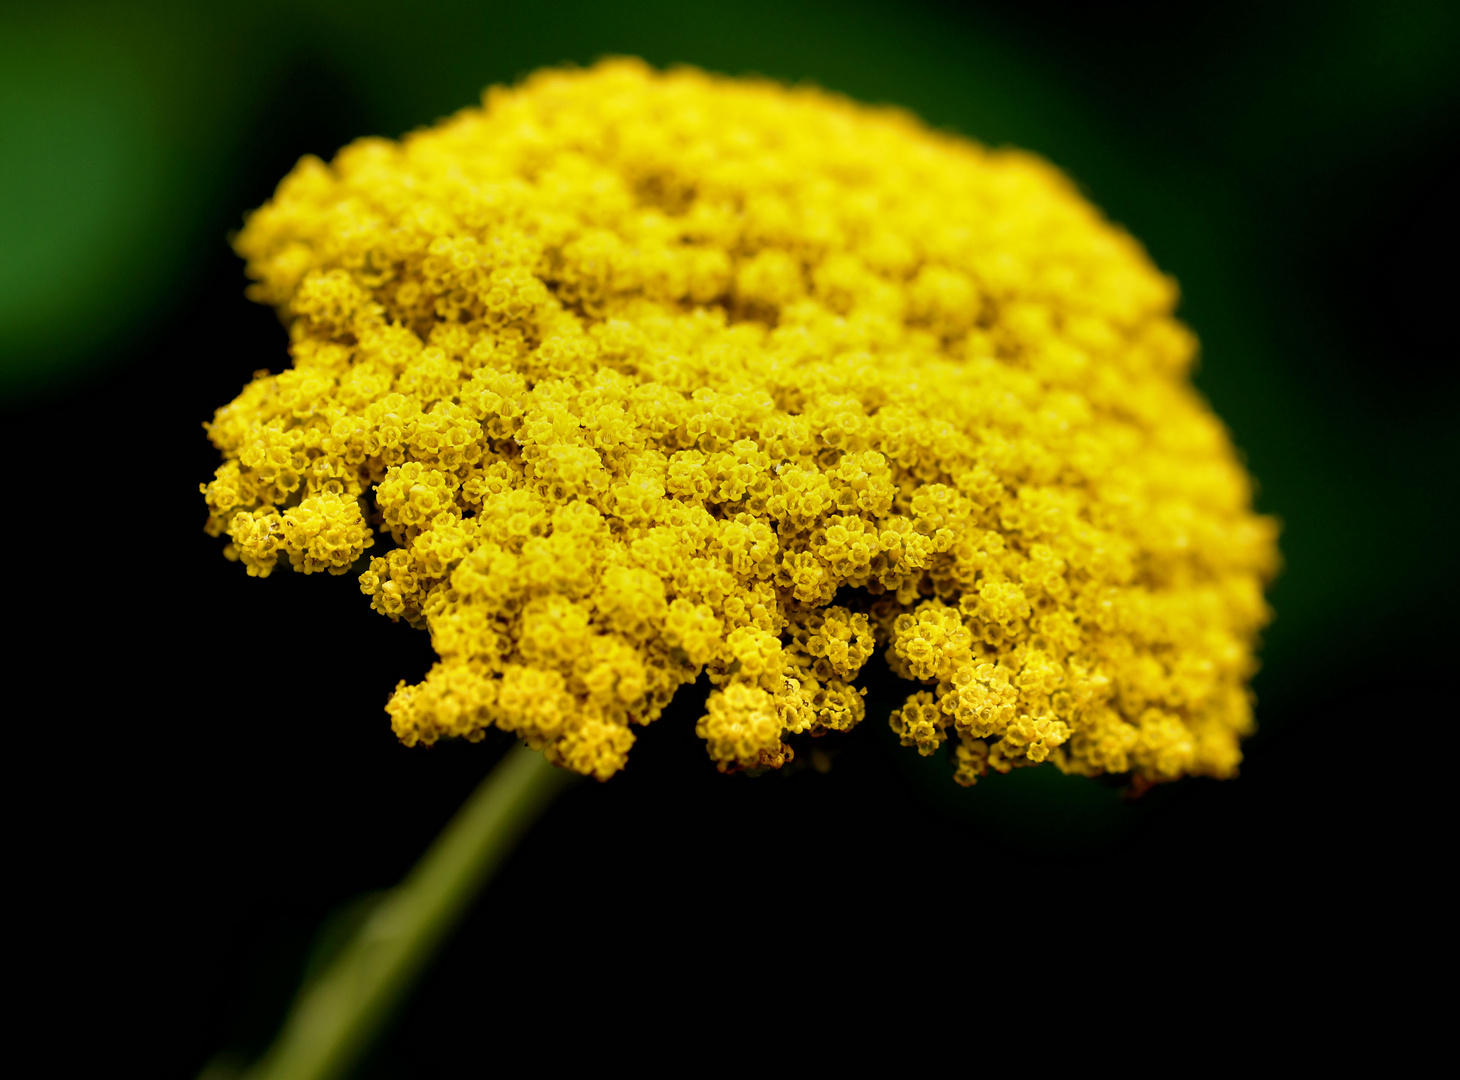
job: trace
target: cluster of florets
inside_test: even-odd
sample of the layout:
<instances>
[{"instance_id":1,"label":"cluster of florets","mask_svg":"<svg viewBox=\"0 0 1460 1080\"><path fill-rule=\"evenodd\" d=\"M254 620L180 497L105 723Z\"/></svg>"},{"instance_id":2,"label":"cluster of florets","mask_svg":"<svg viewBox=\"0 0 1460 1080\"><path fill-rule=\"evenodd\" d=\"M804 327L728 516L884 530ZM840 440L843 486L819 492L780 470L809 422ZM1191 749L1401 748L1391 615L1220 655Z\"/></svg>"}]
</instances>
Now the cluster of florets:
<instances>
[{"instance_id":1,"label":"cluster of florets","mask_svg":"<svg viewBox=\"0 0 1460 1080\"><path fill-rule=\"evenodd\" d=\"M391 541L359 577L377 611L429 629L439 661L420 685L399 685L387 710L406 744L507 729L567 767L605 779L623 767L637 727L658 718L679 688L705 674L714 686L697 729L721 770L780 766L797 738L850 729L865 716L857 674L876 651L917 688L890 720L904 744L931 755L950 738L957 780L1044 761L1082 774L1231 775L1252 720L1247 683L1275 554L1273 523L1251 513L1249 483L1220 424L1187 383L1194 339L1172 316L1176 287L1043 161L933 133L900 112L867 109L823 93L613 61L586 71L548 71L403 141L359 140L328 164L305 157L237 238L260 301L276 305L289 324L293 369L259 375L207 428L226 461L206 486L210 530L253 575L268 575L282 555L299 571L359 572L378 531Z\"/></svg>"}]
</instances>

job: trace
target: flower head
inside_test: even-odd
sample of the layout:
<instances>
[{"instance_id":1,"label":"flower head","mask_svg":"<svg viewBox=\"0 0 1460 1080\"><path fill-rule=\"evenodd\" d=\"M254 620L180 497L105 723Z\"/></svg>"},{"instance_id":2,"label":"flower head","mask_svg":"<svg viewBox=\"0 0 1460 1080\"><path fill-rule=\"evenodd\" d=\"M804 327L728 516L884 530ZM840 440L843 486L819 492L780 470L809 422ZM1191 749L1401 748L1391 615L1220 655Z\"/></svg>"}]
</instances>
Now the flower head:
<instances>
[{"instance_id":1,"label":"flower head","mask_svg":"<svg viewBox=\"0 0 1460 1080\"><path fill-rule=\"evenodd\" d=\"M275 305L290 327L292 368L258 376L206 427L226 460L206 486L210 530L252 574L352 570L382 532L391 541L359 577L377 611L428 629L439 660L421 684L399 686L386 709L406 744L507 729L574 770L606 779L625 765L636 727L657 719L680 687L706 673L714 688L696 728L721 770L778 766L793 755L788 738L850 729L865 715L857 673L878 650L913 687L890 721L905 745L929 755L950 739L957 781L1048 760L1070 773L1231 776L1252 723L1248 682L1276 556L1274 523L1251 512L1250 484L1221 425L1187 381L1196 341L1172 315L1177 287L1044 161L933 132L902 112L867 108L823 92L613 60L587 70L545 71L401 142L360 139L327 164L305 157L237 238L259 301Z\"/></svg>"}]
</instances>

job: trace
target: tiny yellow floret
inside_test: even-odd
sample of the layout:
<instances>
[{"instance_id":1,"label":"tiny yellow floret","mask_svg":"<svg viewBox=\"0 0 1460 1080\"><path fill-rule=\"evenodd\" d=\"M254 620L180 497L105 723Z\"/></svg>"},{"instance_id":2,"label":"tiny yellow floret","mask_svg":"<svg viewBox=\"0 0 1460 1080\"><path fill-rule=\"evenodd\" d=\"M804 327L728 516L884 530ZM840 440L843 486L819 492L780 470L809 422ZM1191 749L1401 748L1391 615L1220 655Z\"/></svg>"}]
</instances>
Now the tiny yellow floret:
<instances>
[{"instance_id":1,"label":"tiny yellow floret","mask_svg":"<svg viewBox=\"0 0 1460 1080\"><path fill-rule=\"evenodd\" d=\"M420 685L401 684L386 708L407 745L506 729L572 770L605 779L624 767L637 727L657 719L681 686L705 675L713 686L697 730L721 771L778 767L793 757L791 739L848 730L866 714L857 676L876 651L915 688L889 721L903 744L929 756L947 743L957 782L1048 760L1067 773L1135 775L1145 781L1235 774L1252 720L1249 681L1276 558L1275 523L1252 512L1250 484L1223 427L1188 382L1196 340L1172 315L1178 290L1055 169L1035 157L933 132L902 111L867 108L824 92L613 59L586 70L547 70L401 142L362 138L327 163L306 156L236 238L258 301L276 306L290 329L292 368L255 379L205 427L226 460L204 489L211 533L253 574L354 570L375 611L429 630L439 661Z\"/></svg>"}]
</instances>

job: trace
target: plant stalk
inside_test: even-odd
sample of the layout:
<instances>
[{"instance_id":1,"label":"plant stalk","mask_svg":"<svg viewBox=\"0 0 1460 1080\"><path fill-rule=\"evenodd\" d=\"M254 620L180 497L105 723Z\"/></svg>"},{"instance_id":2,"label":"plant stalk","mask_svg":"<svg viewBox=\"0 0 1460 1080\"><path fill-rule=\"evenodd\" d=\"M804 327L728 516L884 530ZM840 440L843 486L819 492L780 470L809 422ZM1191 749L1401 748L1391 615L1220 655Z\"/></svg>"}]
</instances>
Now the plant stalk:
<instances>
[{"instance_id":1,"label":"plant stalk","mask_svg":"<svg viewBox=\"0 0 1460 1080\"><path fill-rule=\"evenodd\" d=\"M317 978L303 986L274 1044L246 1075L246 1080L334 1080L345 1075L388 1022L396 1006L516 842L575 774L548 764L542 754L518 744L479 785L401 884L386 894L351 941Z\"/></svg>"}]
</instances>

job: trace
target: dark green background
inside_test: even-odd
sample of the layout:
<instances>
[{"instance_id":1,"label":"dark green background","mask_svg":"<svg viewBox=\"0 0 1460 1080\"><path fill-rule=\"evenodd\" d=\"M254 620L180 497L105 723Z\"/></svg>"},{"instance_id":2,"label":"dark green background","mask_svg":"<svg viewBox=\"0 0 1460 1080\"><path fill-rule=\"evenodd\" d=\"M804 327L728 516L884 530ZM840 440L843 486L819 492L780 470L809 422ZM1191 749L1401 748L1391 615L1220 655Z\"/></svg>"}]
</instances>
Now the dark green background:
<instances>
[{"instance_id":1,"label":"dark green background","mask_svg":"<svg viewBox=\"0 0 1460 1080\"><path fill-rule=\"evenodd\" d=\"M217 463L199 425L259 368L284 364L284 336L272 314L243 301L241 268L224 240L303 152L325 155L359 134L395 135L476 101L481 88L551 63L617 53L815 82L867 101L896 103L982 142L1030 147L1065 169L1183 285L1182 313L1204 343L1198 384L1230 426L1260 484L1259 507L1282 518L1285 562L1258 682L1260 728L1239 781L1171 785L1138 802L1041 768L957 790L941 764L899 750L878 715L832 750L833 770L751 780L716 776L693 737L689 712L646 731L624 776L565 795L510 864L377 1056L373 1075L434 1075L468 1044L450 1033L463 991L530 942L568 964L604 971L673 924L687 947L722 957L709 911L730 904L770 940L796 941L801 910L873 924L908 918L936 928L1007 926L1012 895L1032 884L1068 899L1102 888L1165 893L1190 878L1272 900L1323 881L1403 880L1407 857L1394 812L1436 788L1451 717L1436 702L1449 682L1457 448L1455 293L1459 8L1450 3L1186 3L1155 14L1129 4L821 2L484 4L265 0L235 7L152 2L0 8L0 390L5 418L12 604L26 637L15 671L31 708L27 775L59 811L25 841L38 866L60 857L113 904L95 925L112 940L118 904L147 912L131 942L159 980L168 1033L148 1044L161 1075L185 1075L219 1047L255 1051L279 1018L319 921L350 898L396 881L504 745L399 749L380 709L398 677L418 679L432 659L426 637L370 614L351 579L245 578L204 535L198 485Z\"/></svg>"}]
</instances>

